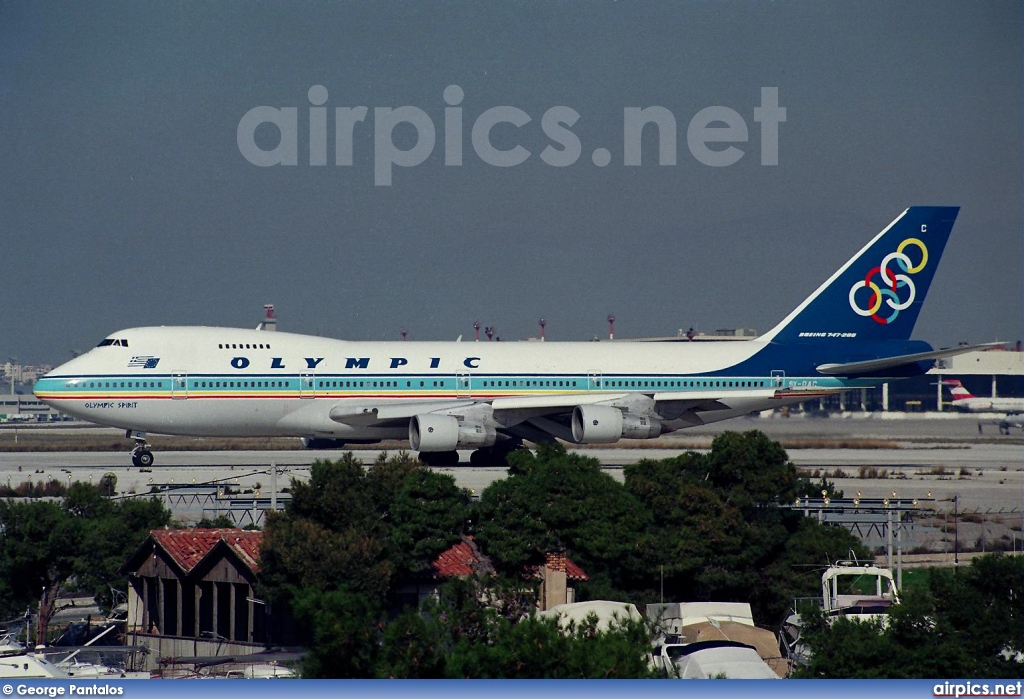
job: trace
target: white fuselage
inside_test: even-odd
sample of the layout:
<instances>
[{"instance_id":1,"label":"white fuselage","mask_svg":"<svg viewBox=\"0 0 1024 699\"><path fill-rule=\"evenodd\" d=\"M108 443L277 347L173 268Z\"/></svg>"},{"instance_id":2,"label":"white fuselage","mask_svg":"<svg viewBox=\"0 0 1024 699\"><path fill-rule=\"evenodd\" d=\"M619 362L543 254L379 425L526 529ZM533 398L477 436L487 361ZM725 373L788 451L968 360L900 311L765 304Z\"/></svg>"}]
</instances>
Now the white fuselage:
<instances>
[{"instance_id":1,"label":"white fuselage","mask_svg":"<svg viewBox=\"0 0 1024 699\"><path fill-rule=\"evenodd\" d=\"M568 404L606 402L638 414L653 414L659 402L669 399L683 405L716 396L717 408L695 417L679 415L664 420L665 431L724 419L813 397L816 388L828 393L862 384L824 376L786 376L784 367L745 375L731 371L765 346L757 341L711 343L397 342L349 342L295 334L212 327L135 328L113 334L98 347L50 372L35 385L38 397L62 412L94 422L133 431L202 436L293 436L358 440L404 438L409 434L407 421L337 420L337 415L416 404L429 411L464 412L477 422L500 428L542 412L564 395ZM496 418L490 407L499 398L512 408ZM777 391L800 388L800 397L776 396Z\"/></svg>"},{"instance_id":2,"label":"white fuselage","mask_svg":"<svg viewBox=\"0 0 1024 699\"><path fill-rule=\"evenodd\" d=\"M1016 413L1024 412L1024 399L1004 397L988 398L973 396L965 398L954 398L951 404L954 408L971 412Z\"/></svg>"}]
</instances>

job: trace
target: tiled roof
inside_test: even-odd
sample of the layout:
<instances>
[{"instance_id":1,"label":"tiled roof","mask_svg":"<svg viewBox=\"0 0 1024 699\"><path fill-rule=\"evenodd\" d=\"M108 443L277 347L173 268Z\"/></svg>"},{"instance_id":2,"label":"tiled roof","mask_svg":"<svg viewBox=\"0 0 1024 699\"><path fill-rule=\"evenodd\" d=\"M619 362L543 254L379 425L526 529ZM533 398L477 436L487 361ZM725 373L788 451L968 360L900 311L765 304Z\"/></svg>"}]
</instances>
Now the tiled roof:
<instances>
[{"instance_id":1,"label":"tiled roof","mask_svg":"<svg viewBox=\"0 0 1024 699\"><path fill-rule=\"evenodd\" d=\"M568 580L579 581L590 581L589 576L576 564L566 556L565 562L566 570L566 576ZM525 577L541 577L541 572L544 567L543 563L538 565L525 566L524 571Z\"/></svg>"},{"instance_id":2,"label":"tiled roof","mask_svg":"<svg viewBox=\"0 0 1024 699\"><path fill-rule=\"evenodd\" d=\"M466 536L459 542L440 554L431 565L435 575L440 578L467 577L479 572L490 573L494 571L491 561L479 549L471 536Z\"/></svg>"},{"instance_id":3,"label":"tiled roof","mask_svg":"<svg viewBox=\"0 0 1024 699\"><path fill-rule=\"evenodd\" d=\"M188 573L201 562L222 542L226 545L254 572L259 572L259 552L263 534L259 531L249 531L233 529L172 529L152 530L151 535L156 545L163 549L184 572Z\"/></svg>"},{"instance_id":4,"label":"tiled roof","mask_svg":"<svg viewBox=\"0 0 1024 699\"><path fill-rule=\"evenodd\" d=\"M494 567L489 557L482 553L471 536L467 536L461 541L439 555L432 564L432 569L436 577L441 578L466 577L480 573L494 573ZM568 579L578 581L588 581L589 577L581 568L570 559L566 558L566 574ZM527 567L528 575L538 575L542 566Z\"/></svg>"},{"instance_id":5,"label":"tiled roof","mask_svg":"<svg viewBox=\"0 0 1024 699\"><path fill-rule=\"evenodd\" d=\"M589 577L581 568L570 559L566 558L566 574L568 579L580 581L588 581Z\"/></svg>"}]
</instances>

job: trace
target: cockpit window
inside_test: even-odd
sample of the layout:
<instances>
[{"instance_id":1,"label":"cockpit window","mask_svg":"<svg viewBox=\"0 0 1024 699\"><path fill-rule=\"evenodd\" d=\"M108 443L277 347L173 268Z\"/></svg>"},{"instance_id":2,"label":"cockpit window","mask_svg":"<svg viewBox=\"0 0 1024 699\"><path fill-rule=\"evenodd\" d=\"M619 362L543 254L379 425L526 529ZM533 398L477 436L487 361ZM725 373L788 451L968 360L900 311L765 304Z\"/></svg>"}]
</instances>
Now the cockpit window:
<instances>
[{"instance_id":1,"label":"cockpit window","mask_svg":"<svg viewBox=\"0 0 1024 699\"><path fill-rule=\"evenodd\" d=\"M128 347L128 341L125 339L116 339L106 338L99 343L97 347L111 346L115 346Z\"/></svg>"}]
</instances>

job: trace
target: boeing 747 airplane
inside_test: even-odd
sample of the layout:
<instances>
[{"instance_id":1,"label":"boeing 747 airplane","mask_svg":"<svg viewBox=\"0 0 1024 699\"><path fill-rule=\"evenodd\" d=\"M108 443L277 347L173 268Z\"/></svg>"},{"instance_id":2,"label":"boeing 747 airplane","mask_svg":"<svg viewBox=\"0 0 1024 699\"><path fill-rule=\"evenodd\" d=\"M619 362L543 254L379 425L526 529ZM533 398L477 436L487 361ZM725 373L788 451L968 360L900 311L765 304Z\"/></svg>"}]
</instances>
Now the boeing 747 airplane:
<instances>
[{"instance_id":1,"label":"boeing 747 airplane","mask_svg":"<svg viewBox=\"0 0 1024 699\"><path fill-rule=\"evenodd\" d=\"M977 349L973 346L934 350L928 343L908 340L959 210L955 207L912 207L903 212L766 335L751 341L712 343L572 343L350 342L278 332L212 327L144 327L114 332L92 350L51 371L34 385L37 397L57 410L92 422L124 429L137 442L131 457L136 466L151 466L154 457L146 442L146 433L200 436L295 436L311 446L407 439L427 465L457 464L457 449L473 449L472 464L502 463L508 452L528 441L564 440L576 444L613 443L623 439L653 439L670 432L927 372L935 359Z\"/></svg>"}]
</instances>

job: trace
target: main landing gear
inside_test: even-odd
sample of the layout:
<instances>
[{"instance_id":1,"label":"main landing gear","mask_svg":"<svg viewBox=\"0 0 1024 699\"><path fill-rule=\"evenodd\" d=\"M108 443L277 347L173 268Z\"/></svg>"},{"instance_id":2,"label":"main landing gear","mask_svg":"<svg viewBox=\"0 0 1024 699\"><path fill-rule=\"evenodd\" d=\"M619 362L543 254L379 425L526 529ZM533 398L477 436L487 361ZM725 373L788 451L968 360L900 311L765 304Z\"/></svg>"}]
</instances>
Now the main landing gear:
<instances>
[{"instance_id":1,"label":"main landing gear","mask_svg":"<svg viewBox=\"0 0 1024 699\"><path fill-rule=\"evenodd\" d=\"M135 446L131 452L132 464L137 467L142 468L147 468L152 466L154 462L154 456L146 441L145 433L128 431L125 436L135 441Z\"/></svg>"},{"instance_id":2,"label":"main landing gear","mask_svg":"<svg viewBox=\"0 0 1024 699\"><path fill-rule=\"evenodd\" d=\"M470 465L476 467L508 467L507 457L515 448L499 448L489 447L487 448L480 448L472 452L470 459Z\"/></svg>"},{"instance_id":3,"label":"main landing gear","mask_svg":"<svg viewBox=\"0 0 1024 699\"><path fill-rule=\"evenodd\" d=\"M458 466L460 457L457 451L434 452L419 452L418 458L424 465L433 467L452 466Z\"/></svg>"},{"instance_id":4,"label":"main landing gear","mask_svg":"<svg viewBox=\"0 0 1024 699\"><path fill-rule=\"evenodd\" d=\"M478 448L471 453L470 460L470 465L474 467L508 467L507 457L513 451L524 446L520 443L506 446ZM424 465L434 467L443 467L458 466L460 462L458 451L446 451L444 452L419 452L418 458Z\"/></svg>"}]
</instances>

